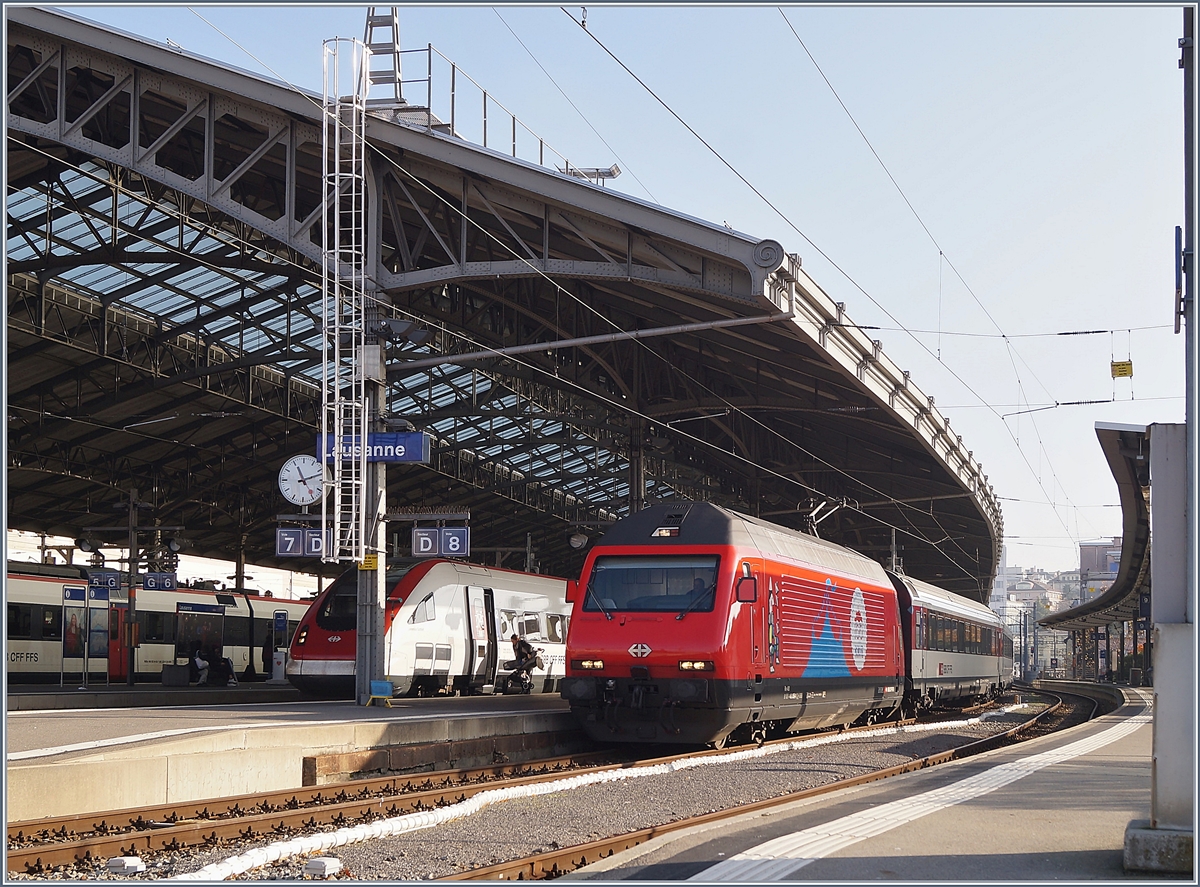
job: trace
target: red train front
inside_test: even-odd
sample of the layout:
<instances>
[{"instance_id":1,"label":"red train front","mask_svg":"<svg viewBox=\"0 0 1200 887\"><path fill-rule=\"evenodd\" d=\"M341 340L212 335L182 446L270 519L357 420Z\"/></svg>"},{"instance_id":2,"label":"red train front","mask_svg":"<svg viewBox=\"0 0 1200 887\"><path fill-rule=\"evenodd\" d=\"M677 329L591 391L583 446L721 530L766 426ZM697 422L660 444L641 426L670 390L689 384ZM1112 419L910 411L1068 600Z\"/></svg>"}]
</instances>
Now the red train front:
<instances>
[{"instance_id":1,"label":"red train front","mask_svg":"<svg viewBox=\"0 0 1200 887\"><path fill-rule=\"evenodd\" d=\"M567 642L568 669L561 691L591 737L600 741L661 742L723 745L729 736L752 741L776 733L851 723L889 714L899 705L905 688L897 593L880 565L843 547L705 503L679 503L651 507L615 524L588 555L578 586L572 589L573 611Z\"/></svg>"}]
</instances>

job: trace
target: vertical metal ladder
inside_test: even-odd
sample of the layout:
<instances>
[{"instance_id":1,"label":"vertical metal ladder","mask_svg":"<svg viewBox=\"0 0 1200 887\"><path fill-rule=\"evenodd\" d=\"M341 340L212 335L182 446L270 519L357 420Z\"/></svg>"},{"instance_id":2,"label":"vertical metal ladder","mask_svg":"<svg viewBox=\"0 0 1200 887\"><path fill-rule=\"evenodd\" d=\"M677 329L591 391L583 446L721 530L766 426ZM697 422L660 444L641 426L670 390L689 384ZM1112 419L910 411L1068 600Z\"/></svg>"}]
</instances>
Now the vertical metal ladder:
<instances>
[{"instance_id":1,"label":"vertical metal ladder","mask_svg":"<svg viewBox=\"0 0 1200 887\"><path fill-rule=\"evenodd\" d=\"M366 501L368 422L365 376L366 216L366 148L365 129L370 53L362 42L336 37L324 42L323 155L323 261L322 266L323 338L322 343L323 383L321 432L323 453L332 452L331 470L326 475L326 495L322 502L322 523L327 533L321 560L328 562L362 561L365 552L367 512Z\"/></svg>"},{"instance_id":2,"label":"vertical metal ladder","mask_svg":"<svg viewBox=\"0 0 1200 887\"><path fill-rule=\"evenodd\" d=\"M368 108L398 108L406 104L403 94L401 71L401 50L397 7L368 7L364 39L369 55L368 90L375 85L391 87L391 94L382 89L375 97L368 96L367 103ZM377 31L388 31L388 39L376 39ZM389 9L391 14L378 14L379 9Z\"/></svg>"}]
</instances>

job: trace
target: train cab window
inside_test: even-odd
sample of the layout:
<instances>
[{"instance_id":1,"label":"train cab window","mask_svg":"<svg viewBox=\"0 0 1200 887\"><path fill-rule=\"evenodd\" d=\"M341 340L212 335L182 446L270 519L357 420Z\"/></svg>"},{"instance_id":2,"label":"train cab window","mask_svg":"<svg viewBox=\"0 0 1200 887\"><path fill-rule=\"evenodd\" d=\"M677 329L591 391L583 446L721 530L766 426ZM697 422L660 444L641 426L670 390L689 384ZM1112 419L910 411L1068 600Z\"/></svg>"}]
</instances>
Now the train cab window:
<instances>
[{"instance_id":1,"label":"train cab window","mask_svg":"<svg viewBox=\"0 0 1200 887\"><path fill-rule=\"evenodd\" d=\"M429 621L434 621L436 617L434 594L432 591L418 604L408 621L413 624L418 624Z\"/></svg>"},{"instance_id":2,"label":"train cab window","mask_svg":"<svg viewBox=\"0 0 1200 887\"><path fill-rule=\"evenodd\" d=\"M31 605L8 603L7 608L7 639L11 640L18 639L32 639L33 619L33 609Z\"/></svg>"},{"instance_id":3,"label":"train cab window","mask_svg":"<svg viewBox=\"0 0 1200 887\"><path fill-rule=\"evenodd\" d=\"M588 612L656 612L698 612L713 611L719 560L716 556L606 556L597 558L593 571L584 592L584 610Z\"/></svg>"},{"instance_id":4,"label":"train cab window","mask_svg":"<svg viewBox=\"0 0 1200 887\"><path fill-rule=\"evenodd\" d=\"M547 635L546 640L552 643L564 643L566 638L567 630L567 617L559 614L547 614L546 618L547 628Z\"/></svg>"},{"instance_id":5,"label":"train cab window","mask_svg":"<svg viewBox=\"0 0 1200 887\"><path fill-rule=\"evenodd\" d=\"M43 605L41 615L41 639L46 640L50 639L57 640L62 638L62 608L58 606L49 606Z\"/></svg>"},{"instance_id":6,"label":"train cab window","mask_svg":"<svg viewBox=\"0 0 1200 887\"><path fill-rule=\"evenodd\" d=\"M357 623L357 583L356 578L354 582L340 582L331 589L329 594L316 612L315 620L318 627L327 631L346 631L354 629Z\"/></svg>"}]
</instances>

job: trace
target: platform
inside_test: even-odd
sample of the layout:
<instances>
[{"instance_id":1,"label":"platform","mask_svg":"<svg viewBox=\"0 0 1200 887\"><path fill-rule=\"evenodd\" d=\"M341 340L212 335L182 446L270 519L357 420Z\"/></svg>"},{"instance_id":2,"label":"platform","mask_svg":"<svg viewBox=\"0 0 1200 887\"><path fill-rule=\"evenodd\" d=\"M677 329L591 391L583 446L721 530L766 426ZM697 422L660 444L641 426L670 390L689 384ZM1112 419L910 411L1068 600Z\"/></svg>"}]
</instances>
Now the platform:
<instances>
[{"instance_id":1,"label":"platform","mask_svg":"<svg viewBox=\"0 0 1200 887\"><path fill-rule=\"evenodd\" d=\"M391 708L358 706L351 701L294 700L267 704L246 685L238 688L176 688L169 695L186 697L190 705L53 708L10 711L7 718L6 794L9 821L294 788L321 782L320 760L348 759L350 769L370 769L372 760L357 757L372 750L427 745L429 766L476 766L492 763L494 754L512 756L526 748L544 752L581 735L567 706L557 695L398 699ZM456 753L440 754L447 743Z\"/></svg>"},{"instance_id":2,"label":"platform","mask_svg":"<svg viewBox=\"0 0 1200 887\"><path fill-rule=\"evenodd\" d=\"M565 877L569 879L661 881L690 879L706 883L786 881L984 881L1113 880L1162 878L1123 869L1124 832L1132 820L1149 818L1152 722L1149 691L1125 688L1126 703L1119 710L1076 728L938 767L748 815L715 825L667 835Z\"/></svg>"},{"instance_id":3,"label":"platform","mask_svg":"<svg viewBox=\"0 0 1200 887\"><path fill-rule=\"evenodd\" d=\"M299 690L287 683L241 680L237 686L204 686L168 687L160 683L114 684L91 684L83 688L76 681L63 686L9 684L6 705L7 712L43 710L100 709L137 707L188 706L222 704L250 704L299 701L301 697Z\"/></svg>"}]
</instances>

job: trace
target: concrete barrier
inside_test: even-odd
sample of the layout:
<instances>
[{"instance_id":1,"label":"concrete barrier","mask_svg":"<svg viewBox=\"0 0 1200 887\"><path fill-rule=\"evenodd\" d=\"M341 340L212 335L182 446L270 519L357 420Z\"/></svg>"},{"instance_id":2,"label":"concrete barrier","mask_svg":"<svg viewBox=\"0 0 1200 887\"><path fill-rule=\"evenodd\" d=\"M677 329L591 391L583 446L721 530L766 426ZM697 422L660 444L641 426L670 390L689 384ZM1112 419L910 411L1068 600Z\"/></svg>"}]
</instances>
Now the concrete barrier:
<instances>
[{"instance_id":1,"label":"concrete barrier","mask_svg":"<svg viewBox=\"0 0 1200 887\"><path fill-rule=\"evenodd\" d=\"M75 757L9 762L6 781L7 811L9 824L47 817L221 797L253 792L304 788L305 782L305 759L386 749L390 769L409 769L423 764L414 753L398 750L422 744L435 766L439 759L449 761L453 743L460 743L459 760L470 752L490 758L493 748L507 748L515 752L536 747L535 736L546 733L568 733L578 728L573 716L567 710L504 716L396 722L366 722L224 730L111 748ZM321 777L334 782L338 776L328 771ZM392 753L398 754L398 767L392 768ZM309 764L311 778L316 778L316 764Z\"/></svg>"}]
</instances>

